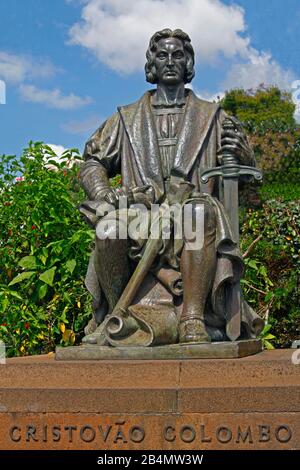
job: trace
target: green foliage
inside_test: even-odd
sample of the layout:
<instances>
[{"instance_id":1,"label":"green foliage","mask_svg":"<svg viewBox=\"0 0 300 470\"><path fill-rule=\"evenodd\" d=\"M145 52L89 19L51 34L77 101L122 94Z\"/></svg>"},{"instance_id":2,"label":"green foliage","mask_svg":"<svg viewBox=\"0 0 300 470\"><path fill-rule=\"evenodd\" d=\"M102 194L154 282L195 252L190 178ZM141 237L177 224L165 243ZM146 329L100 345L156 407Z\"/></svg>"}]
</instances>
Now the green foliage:
<instances>
[{"instance_id":1,"label":"green foliage","mask_svg":"<svg viewBox=\"0 0 300 470\"><path fill-rule=\"evenodd\" d=\"M262 200L265 201L272 199L276 199L281 202L288 201L300 200L300 183L279 182L275 181L276 182L267 182L261 185L259 189L259 194Z\"/></svg>"},{"instance_id":2,"label":"green foliage","mask_svg":"<svg viewBox=\"0 0 300 470\"><path fill-rule=\"evenodd\" d=\"M284 182L295 185L299 185L300 169L300 127L296 124L294 116L295 106L292 101L291 94L283 91L276 87L266 87L262 86L255 90L247 90L237 89L227 92L222 102L222 106L228 113L233 115L243 122L245 129L249 135L250 142L254 150L258 166L263 170L264 176L264 183L272 184L276 185Z\"/></svg>"},{"instance_id":3,"label":"green foliage","mask_svg":"<svg viewBox=\"0 0 300 470\"><path fill-rule=\"evenodd\" d=\"M78 151L73 149L65 152L59 163L52 149L40 143L31 143L20 158L13 156L3 156L0 167L0 337L6 344L9 355L19 355L43 353L52 351L56 343L71 344L79 340L84 326L91 311L91 302L83 282L93 238L93 233L82 220L76 207L84 198L78 179L78 164L71 168L68 162L75 158L80 159ZM52 170L45 168L45 154L50 155L48 163L52 165Z\"/></svg>"},{"instance_id":4,"label":"green foliage","mask_svg":"<svg viewBox=\"0 0 300 470\"><path fill-rule=\"evenodd\" d=\"M251 90L235 89L228 91L222 101L222 106L226 112L233 115L248 126L248 131L253 132L255 127L259 127L261 132L264 126L277 131L281 126L281 131L295 125L295 121L294 116L295 106L289 93L281 91L278 87L265 87L262 84L257 90Z\"/></svg>"},{"instance_id":5,"label":"green foliage","mask_svg":"<svg viewBox=\"0 0 300 470\"><path fill-rule=\"evenodd\" d=\"M243 284L246 299L265 319L268 324L261 335L265 347L270 348L274 345L281 347L290 347L291 341L300 337L300 291L299 287L300 267L300 184L300 129L295 122L294 115L295 106L292 102L291 95L276 88L262 86L256 90L232 90L227 93L222 103L225 110L234 115L243 122L256 156L257 164L263 171L263 183L258 183L250 188L244 188L241 194L241 201L244 207L245 216L242 228L242 247L246 250L254 241L258 240L253 249L245 260L246 272Z\"/></svg>"},{"instance_id":6,"label":"green foliage","mask_svg":"<svg viewBox=\"0 0 300 470\"><path fill-rule=\"evenodd\" d=\"M242 227L241 247L244 252L256 240L252 249L245 259L246 271L243 286L246 299L270 325L275 338L263 338L267 340L272 339L277 346L284 347L290 347L291 341L299 338L300 334L300 213L299 209L300 200L285 202L277 200L269 200L263 204L263 208L256 210L248 209L244 215L244 223Z\"/></svg>"},{"instance_id":7,"label":"green foliage","mask_svg":"<svg viewBox=\"0 0 300 470\"><path fill-rule=\"evenodd\" d=\"M277 338L272 334L270 332L272 325L268 324L266 324L263 330L260 335L260 337L262 341L264 349L270 350L275 349L273 344L273 340L274 340Z\"/></svg>"}]
</instances>

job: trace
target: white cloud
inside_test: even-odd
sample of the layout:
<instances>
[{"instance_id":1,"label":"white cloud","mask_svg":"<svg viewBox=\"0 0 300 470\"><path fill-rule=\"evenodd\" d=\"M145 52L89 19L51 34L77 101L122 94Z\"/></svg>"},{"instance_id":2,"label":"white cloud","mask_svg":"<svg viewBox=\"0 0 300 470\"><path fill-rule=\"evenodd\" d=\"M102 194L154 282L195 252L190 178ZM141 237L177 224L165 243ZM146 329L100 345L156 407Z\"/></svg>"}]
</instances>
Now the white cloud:
<instances>
[{"instance_id":1,"label":"white cloud","mask_svg":"<svg viewBox=\"0 0 300 470\"><path fill-rule=\"evenodd\" d=\"M295 114L295 118L298 123L300 123L300 80L295 80L291 85L292 94L292 98L295 105L296 105Z\"/></svg>"},{"instance_id":2,"label":"white cloud","mask_svg":"<svg viewBox=\"0 0 300 470\"><path fill-rule=\"evenodd\" d=\"M83 0L84 4L81 15L81 21L73 25L70 31L70 43L83 46L92 52L98 59L112 69L122 73L130 73L141 69L145 61L145 51L150 37L155 31L166 27L183 29L189 33L198 56L202 61L212 63L221 53L229 59L237 55L247 56L249 40L241 35L245 30L244 11L236 5L225 5L219 0L191 0L187 1L179 0L114 0Z\"/></svg>"},{"instance_id":3,"label":"white cloud","mask_svg":"<svg viewBox=\"0 0 300 470\"><path fill-rule=\"evenodd\" d=\"M17 84L23 82L28 79L39 78L45 78L53 76L59 69L54 66L50 61L39 59L34 59L28 56L10 54L10 53L4 51L0 51L0 78L9 83Z\"/></svg>"},{"instance_id":4,"label":"white cloud","mask_svg":"<svg viewBox=\"0 0 300 470\"><path fill-rule=\"evenodd\" d=\"M63 95L60 89L53 89L51 90L41 89L33 85L28 85L24 84L19 87L19 89L21 96L24 100L36 103L43 104L49 107L58 109L65 110L75 109L86 105L91 103L92 99L90 97L86 97L82 98L72 93L68 95Z\"/></svg>"},{"instance_id":5,"label":"white cloud","mask_svg":"<svg viewBox=\"0 0 300 470\"><path fill-rule=\"evenodd\" d=\"M55 154L56 154L59 159L63 153L67 150L64 146L60 145L47 143L46 145L52 149ZM53 158L54 160L59 161L58 159Z\"/></svg>"},{"instance_id":6,"label":"white cloud","mask_svg":"<svg viewBox=\"0 0 300 470\"><path fill-rule=\"evenodd\" d=\"M294 115L295 119L298 124L300 124L300 110L295 109L297 110L296 111Z\"/></svg>"},{"instance_id":7,"label":"white cloud","mask_svg":"<svg viewBox=\"0 0 300 470\"><path fill-rule=\"evenodd\" d=\"M212 102L217 102L221 100L224 96L225 95L224 92L220 91L215 93L211 93L204 91L195 92L197 93L195 94L200 98L207 101Z\"/></svg>"},{"instance_id":8,"label":"white cloud","mask_svg":"<svg viewBox=\"0 0 300 470\"><path fill-rule=\"evenodd\" d=\"M247 62L241 63L236 63L231 66L226 78L222 84L225 89L236 88L240 87L246 89L258 87L262 83L266 85L276 85L283 89L290 90L292 82L294 79L294 73L290 70L285 70L272 58L271 54L263 52L260 53L252 48L249 48L249 57Z\"/></svg>"},{"instance_id":9,"label":"white cloud","mask_svg":"<svg viewBox=\"0 0 300 470\"><path fill-rule=\"evenodd\" d=\"M62 129L71 134L87 134L92 132L96 130L104 120L104 119L98 116L94 115L93 115L81 120L76 120L67 122L62 124L61 127Z\"/></svg>"},{"instance_id":10,"label":"white cloud","mask_svg":"<svg viewBox=\"0 0 300 470\"><path fill-rule=\"evenodd\" d=\"M11 54L0 49L0 79L5 83L10 83L18 87L21 97L26 101L43 104L51 108L64 109L75 109L86 105L92 102L91 97L79 97L72 93L68 95L64 95L59 89L48 90L39 88L34 85L25 82L34 80L47 78L55 76L61 69L53 65L50 61L23 55Z\"/></svg>"},{"instance_id":11,"label":"white cloud","mask_svg":"<svg viewBox=\"0 0 300 470\"><path fill-rule=\"evenodd\" d=\"M246 36L247 30L244 11L239 5L227 5L220 0L138 0L81 0L82 7L81 20L73 25L69 32L70 38L69 44L79 45L90 51L98 60L119 73L130 73L142 70L145 60L145 51L150 37L154 31L167 27L185 29L190 35L199 61L214 65L219 58L231 61L232 65L220 88L224 90L234 87L252 88L262 83L269 84L275 84L283 88L288 88L293 78L292 72L284 69L275 61L269 53L255 50L250 43L250 38Z\"/></svg>"}]
</instances>

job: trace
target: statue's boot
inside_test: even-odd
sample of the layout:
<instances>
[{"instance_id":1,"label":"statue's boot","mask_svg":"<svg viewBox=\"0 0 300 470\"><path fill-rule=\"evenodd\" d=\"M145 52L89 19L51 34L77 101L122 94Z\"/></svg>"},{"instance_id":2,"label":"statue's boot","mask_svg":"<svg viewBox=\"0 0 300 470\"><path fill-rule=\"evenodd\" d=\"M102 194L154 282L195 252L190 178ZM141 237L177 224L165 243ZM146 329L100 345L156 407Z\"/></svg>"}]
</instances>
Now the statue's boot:
<instances>
[{"instance_id":1,"label":"statue's boot","mask_svg":"<svg viewBox=\"0 0 300 470\"><path fill-rule=\"evenodd\" d=\"M204 321L197 318L182 320L179 325L179 339L180 343L209 343L211 340L210 336L207 333L205 329Z\"/></svg>"},{"instance_id":2,"label":"statue's boot","mask_svg":"<svg viewBox=\"0 0 300 470\"><path fill-rule=\"evenodd\" d=\"M181 258L181 270L183 282L183 308L179 326L179 339L180 343L209 343L211 339L205 328L204 315L204 311L207 299L210 292L215 274L217 260L215 247L216 225L216 219L214 209L209 203L201 201L193 201L193 231L197 230L196 219L194 218L198 217L198 231L199 229L199 223L202 223L203 231L203 239L196 245L191 245L190 240L185 240L185 244Z\"/></svg>"}]
</instances>

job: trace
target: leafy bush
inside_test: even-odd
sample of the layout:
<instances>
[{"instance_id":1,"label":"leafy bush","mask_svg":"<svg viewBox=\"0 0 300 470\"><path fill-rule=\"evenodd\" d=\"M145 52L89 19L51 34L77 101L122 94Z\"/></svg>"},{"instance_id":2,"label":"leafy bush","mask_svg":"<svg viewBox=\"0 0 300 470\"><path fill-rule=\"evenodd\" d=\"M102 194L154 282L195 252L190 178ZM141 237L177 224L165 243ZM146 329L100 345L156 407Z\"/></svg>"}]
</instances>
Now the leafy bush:
<instances>
[{"instance_id":1,"label":"leafy bush","mask_svg":"<svg viewBox=\"0 0 300 470\"><path fill-rule=\"evenodd\" d=\"M82 220L76 206L84 197L78 181L78 166L68 167L68 161L80 158L78 151L73 149L63 154L62 161L58 163L54 153L50 148L40 143L31 144L19 159L13 156L3 156L0 165L0 206L1 210L0 231L0 337L7 344L8 355L19 355L44 353L54 349L55 343L72 344L78 341L91 310L90 300L83 283L87 265L93 234ZM52 170L45 168L45 154L49 156Z\"/></svg>"},{"instance_id":2,"label":"leafy bush","mask_svg":"<svg viewBox=\"0 0 300 470\"><path fill-rule=\"evenodd\" d=\"M299 338L300 332L300 200L296 201L283 202L276 200L271 200L264 203L262 208L257 210L248 209L244 215L244 223L242 227L242 238L241 243L242 249L246 251L249 246L254 243L253 248L245 258L246 272L243 284L246 299L272 327L272 332L276 339L275 343L281 347L290 347L292 340Z\"/></svg>"},{"instance_id":3,"label":"leafy bush","mask_svg":"<svg viewBox=\"0 0 300 470\"><path fill-rule=\"evenodd\" d=\"M242 188L240 199L245 217L242 229L242 247L245 249L254 242L253 249L246 258L246 274L243 282L246 299L268 322L261 338L268 348L273 343L281 347L290 347L291 341L300 337L300 291L299 287L300 265L300 184L300 128L295 121L294 116L295 107L289 94L274 87L261 86L255 90L232 90L228 92L222 102L224 109L242 121L256 156L257 164L263 171L263 182Z\"/></svg>"},{"instance_id":4,"label":"leafy bush","mask_svg":"<svg viewBox=\"0 0 300 470\"><path fill-rule=\"evenodd\" d=\"M259 194L262 201L266 201L272 199L276 199L281 202L288 201L300 200L300 184L298 183L278 182L269 182L263 183L259 189Z\"/></svg>"},{"instance_id":5,"label":"leafy bush","mask_svg":"<svg viewBox=\"0 0 300 470\"><path fill-rule=\"evenodd\" d=\"M253 128L262 126L267 125L268 129L279 131L283 131L295 126L295 121L294 116L295 106L292 100L291 94L281 90L275 86L266 86L262 83L258 88L246 90L242 89L233 89L226 92L225 96L222 100L222 107L230 114L234 115L248 126L248 131L253 133Z\"/></svg>"},{"instance_id":6,"label":"leafy bush","mask_svg":"<svg viewBox=\"0 0 300 470\"><path fill-rule=\"evenodd\" d=\"M243 122L245 129L249 136L249 140L254 150L258 166L262 169L264 176L264 183L277 185L283 183L299 185L300 169L300 128L297 124L294 117L295 106L292 101L291 94L283 91L276 87L266 87L262 85L257 89L251 90L235 89L227 92L222 101L222 106L228 113L233 115Z\"/></svg>"}]
</instances>

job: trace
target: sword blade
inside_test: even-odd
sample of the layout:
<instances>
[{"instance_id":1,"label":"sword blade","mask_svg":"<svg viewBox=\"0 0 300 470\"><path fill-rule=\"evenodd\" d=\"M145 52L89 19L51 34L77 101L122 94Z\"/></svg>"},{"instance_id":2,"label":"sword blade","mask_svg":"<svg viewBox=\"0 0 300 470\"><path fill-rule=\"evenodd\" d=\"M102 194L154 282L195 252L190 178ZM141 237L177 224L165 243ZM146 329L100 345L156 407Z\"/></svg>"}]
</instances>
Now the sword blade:
<instances>
[{"instance_id":1,"label":"sword blade","mask_svg":"<svg viewBox=\"0 0 300 470\"><path fill-rule=\"evenodd\" d=\"M239 221L238 212L239 208L238 199L238 176L233 176L231 177L223 178L224 196L224 203L225 209L229 218L234 238L237 243L239 242Z\"/></svg>"},{"instance_id":2,"label":"sword blade","mask_svg":"<svg viewBox=\"0 0 300 470\"><path fill-rule=\"evenodd\" d=\"M236 340L240 335L241 315L241 297L240 284L235 282L230 290L230 295L227 299L226 306L226 334L232 341ZM235 241L239 244L239 232L238 201L238 176L231 176L223 179L224 189L224 206L230 221L233 234Z\"/></svg>"}]
</instances>

